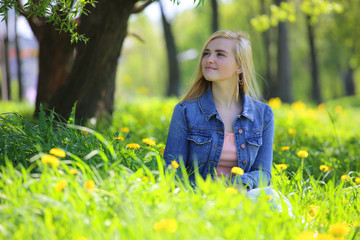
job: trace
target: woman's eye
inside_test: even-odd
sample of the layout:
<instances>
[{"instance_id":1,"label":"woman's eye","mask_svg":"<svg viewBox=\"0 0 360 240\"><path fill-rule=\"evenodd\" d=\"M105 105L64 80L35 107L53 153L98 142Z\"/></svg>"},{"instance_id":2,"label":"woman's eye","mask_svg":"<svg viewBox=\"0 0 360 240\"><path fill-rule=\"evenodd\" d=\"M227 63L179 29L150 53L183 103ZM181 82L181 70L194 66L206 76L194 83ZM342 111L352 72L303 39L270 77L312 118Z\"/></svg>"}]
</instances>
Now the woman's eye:
<instances>
[{"instance_id":1,"label":"woman's eye","mask_svg":"<svg viewBox=\"0 0 360 240\"><path fill-rule=\"evenodd\" d=\"M209 52L205 52L204 51L203 56L205 56L209 55Z\"/></svg>"},{"instance_id":2,"label":"woman's eye","mask_svg":"<svg viewBox=\"0 0 360 240\"><path fill-rule=\"evenodd\" d=\"M219 53L216 55L221 56L226 56L222 53Z\"/></svg>"}]
</instances>

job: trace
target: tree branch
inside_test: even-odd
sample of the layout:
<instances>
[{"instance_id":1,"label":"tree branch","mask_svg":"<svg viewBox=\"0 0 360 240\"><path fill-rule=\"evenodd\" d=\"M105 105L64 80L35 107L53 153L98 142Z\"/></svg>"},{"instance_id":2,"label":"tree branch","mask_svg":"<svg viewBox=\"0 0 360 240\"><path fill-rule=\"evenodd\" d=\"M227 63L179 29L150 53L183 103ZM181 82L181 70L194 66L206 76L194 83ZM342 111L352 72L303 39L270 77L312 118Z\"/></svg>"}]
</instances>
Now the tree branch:
<instances>
[{"instance_id":1,"label":"tree branch","mask_svg":"<svg viewBox=\"0 0 360 240\"><path fill-rule=\"evenodd\" d=\"M147 1L136 4L133 9L132 13L136 14L141 12L142 11L148 6L155 1L157 0L147 0Z\"/></svg>"},{"instance_id":2,"label":"tree branch","mask_svg":"<svg viewBox=\"0 0 360 240\"><path fill-rule=\"evenodd\" d=\"M128 36L132 36L136 38L138 40L143 43L145 43L145 41L142 37L135 33L127 33Z\"/></svg>"},{"instance_id":3,"label":"tree branch","mask_svg":"<svg viewBox=\"0 0 360 240\"><path fill-rule=\"evenodd\" d=\"M17 0L19 11L20 9L19 13L26 18L28 18L28 14L25 10L22 3L22 0Z\"/></svg>"}]
</instances>

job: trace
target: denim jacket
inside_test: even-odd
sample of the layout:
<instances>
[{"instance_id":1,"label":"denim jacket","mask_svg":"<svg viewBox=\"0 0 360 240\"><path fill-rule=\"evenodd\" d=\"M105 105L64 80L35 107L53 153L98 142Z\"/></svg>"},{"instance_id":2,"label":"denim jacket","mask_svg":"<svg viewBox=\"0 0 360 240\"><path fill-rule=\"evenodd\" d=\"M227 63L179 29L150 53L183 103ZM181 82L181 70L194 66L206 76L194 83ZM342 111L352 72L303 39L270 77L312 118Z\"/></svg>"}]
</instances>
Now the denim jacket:
<instances>
[{"instance_id":1,"label":"denim jacket","mask_svg":"<svg viewBox=\"0 0 360 240\"><path fill-rule=\"evenodd\" d=\"M183 161L189 176L189 181L195 181L195 177L194 172L197 170L204 180L209 173L214 178L215 174L214 170L217 168L222 151L224 140L224 125L216 109L212 96L211 87L205 94L198 98L185 101L178 103L175 107L169 129L164 155L165 162L168 166L174 160L178 162ZM244 174L240 177L234 178L231 181L246 184L248 189L258 188L261 180L263 185L270 185L273 150L274 120L272 109L268 105L247 96L241 92L242 106L242 110L235 120L233 124L234 135L238 159L238 166L244 170Z\"/></svg>"}]
</instances>

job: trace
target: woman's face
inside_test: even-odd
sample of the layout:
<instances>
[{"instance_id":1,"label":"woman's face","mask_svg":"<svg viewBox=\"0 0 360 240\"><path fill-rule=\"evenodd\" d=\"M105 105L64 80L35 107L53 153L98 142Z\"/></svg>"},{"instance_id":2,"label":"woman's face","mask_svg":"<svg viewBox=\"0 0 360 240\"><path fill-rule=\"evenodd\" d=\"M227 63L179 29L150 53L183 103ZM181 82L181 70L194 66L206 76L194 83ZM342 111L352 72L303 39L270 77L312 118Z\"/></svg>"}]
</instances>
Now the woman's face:
<instances>
[{"instance_id":1,"label":"woman's face","mask_svg":"<svg viewBox=\"0 0 360 240\"><path fill-rule=\"evenodd\" d=\"M220 38L216 38L210 42L204 50L202 59L201 64L202 68L202 72L206 80L214 82L221 81L237 81L240 69L240 68L236 61L234 53L235 45L234 40L230 39Z\"/></svg>"}]
</instances>

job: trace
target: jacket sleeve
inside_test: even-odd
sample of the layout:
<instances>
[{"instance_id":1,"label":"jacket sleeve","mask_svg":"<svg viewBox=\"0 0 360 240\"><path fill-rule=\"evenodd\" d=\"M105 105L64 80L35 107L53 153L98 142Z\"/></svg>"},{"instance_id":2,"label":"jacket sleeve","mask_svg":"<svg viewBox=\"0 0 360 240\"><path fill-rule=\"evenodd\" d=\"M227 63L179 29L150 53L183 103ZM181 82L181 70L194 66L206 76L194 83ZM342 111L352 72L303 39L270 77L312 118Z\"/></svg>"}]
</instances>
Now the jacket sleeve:
<instances>
[{"instance_id":1,"label":"jacket sleeve","mask_svg":"<svg viewBox=\"0 0 360 240\"><path fill-rule=\"evenodd\" d=\"M252 166L249 172L244 173L241 177L241 180L244 185L247 185L247 188L250 190L254 188L269 186L271 179L271 173L273 158L273 149L274 127L274 118L272 110L268 105L265 115L265 122L262 135L262 144L259 149L253 165ZM236 181L239 182L240 178Z\"/></svg>"},{"instance_id":2,"label":"jacket sleeve","mask_svg":"<svg viewBox=\"0 0 360 240\"><path fill-rule=\"evenodd\" d=\"M188 156L188 140L187 142L188 128L186 118L186 114L184 106L180 103L175 106L173 114L169 128L164 154L164 158L167 166L172 163L170 162L176 160L179 164L181 159L186 167Z\"/></svg>"}]
</instances>

